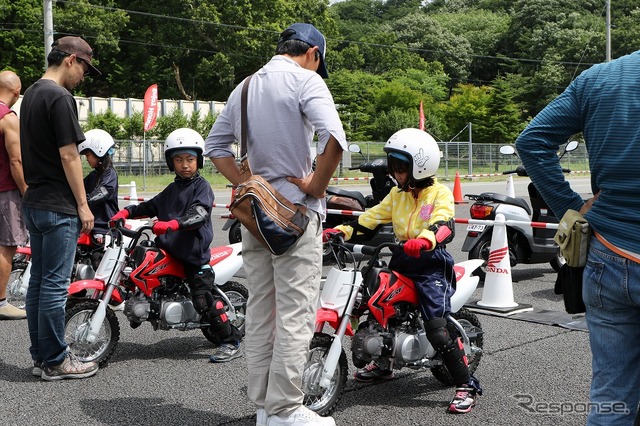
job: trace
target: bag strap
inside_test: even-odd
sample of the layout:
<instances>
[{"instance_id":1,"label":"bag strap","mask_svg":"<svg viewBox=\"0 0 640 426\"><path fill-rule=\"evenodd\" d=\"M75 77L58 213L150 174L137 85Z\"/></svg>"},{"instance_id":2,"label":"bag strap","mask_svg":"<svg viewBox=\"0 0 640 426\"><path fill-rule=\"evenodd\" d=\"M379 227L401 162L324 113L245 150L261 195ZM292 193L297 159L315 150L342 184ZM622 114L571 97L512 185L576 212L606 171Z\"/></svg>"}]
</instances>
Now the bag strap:
<instances>
[{"instance_id":1,"label":"bag strap","mask_svg":"<svg viewBox=\"0 0 640 426\"><path fill-rule=\"evenodd\" d=\"M249 83L253 75L253 74L245 79L242 89L241 96L241 145L240 156L241 161L245 160L247 155L247 103L248 89Z\"/></svg>"}]
</instances>

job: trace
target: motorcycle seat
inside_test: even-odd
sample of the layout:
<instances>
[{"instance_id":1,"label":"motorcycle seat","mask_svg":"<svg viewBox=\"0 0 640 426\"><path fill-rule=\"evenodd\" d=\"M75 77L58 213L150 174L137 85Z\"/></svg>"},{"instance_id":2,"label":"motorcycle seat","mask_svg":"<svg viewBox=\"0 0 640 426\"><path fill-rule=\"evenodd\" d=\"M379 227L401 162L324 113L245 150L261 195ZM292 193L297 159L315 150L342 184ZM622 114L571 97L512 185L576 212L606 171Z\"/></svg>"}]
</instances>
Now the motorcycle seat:
<instances>
[{"instance_id":1,"label":"motorcycle seat","mask_svg":"<svg viewBox=\"0 0 640 426\"><path fill-rule=\"evenodd\" d=\"M516 198L508 196L503 194L497 193L490 193L482 193L481 197L486 200L493 200L497 202L508 204L523 208L530 216L532 214L532 210L526 201L522 198Z\"/></svg>"},{"instance_id":2,"label":"motorcycle seat","mask_svg":"<svg viewBox=\"0 0 640 426\"><path fill-rule=\"evenodd\" d=\"M367 206L367 202L365 197L360 192L356 191L351 191L343 189L338 187L332 186L328 186L326 192L327 194L332 195L337 195L346 197L354 199L358 201L363 208Z\"/></svg>"}]
</instances>

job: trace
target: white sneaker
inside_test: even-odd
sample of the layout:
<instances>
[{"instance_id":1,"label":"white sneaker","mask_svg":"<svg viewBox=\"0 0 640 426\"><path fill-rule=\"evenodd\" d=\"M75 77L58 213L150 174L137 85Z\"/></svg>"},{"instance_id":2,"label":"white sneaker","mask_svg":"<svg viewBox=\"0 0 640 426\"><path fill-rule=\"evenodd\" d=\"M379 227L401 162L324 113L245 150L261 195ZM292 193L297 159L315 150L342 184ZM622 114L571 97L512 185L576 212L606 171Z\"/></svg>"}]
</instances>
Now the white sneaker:
<instances>
[{"instance_id":1,"label":"white sneaker","mask_svg":"<svg viewBox=\"0 0 640 426\"><path fill-rule=\"evenodd\" d=\"M256 426L267 426L268 422L268 417L266 412L264 408L258 408L256 411Z\"/></svg>"},{"instance_id":2,"label":"white sneaker","mask_svg":"<svg viewBox=\"0 0 640 426\"><path fill-rule=\"evenodd\" d=\"M268 416L268 426L291 425L306 425L329 426L335 426L335 420L331 417L323 417L304 406L301 406L293 412L287 417L281 417L277 415Z\"/></svg>"}]
</instances>

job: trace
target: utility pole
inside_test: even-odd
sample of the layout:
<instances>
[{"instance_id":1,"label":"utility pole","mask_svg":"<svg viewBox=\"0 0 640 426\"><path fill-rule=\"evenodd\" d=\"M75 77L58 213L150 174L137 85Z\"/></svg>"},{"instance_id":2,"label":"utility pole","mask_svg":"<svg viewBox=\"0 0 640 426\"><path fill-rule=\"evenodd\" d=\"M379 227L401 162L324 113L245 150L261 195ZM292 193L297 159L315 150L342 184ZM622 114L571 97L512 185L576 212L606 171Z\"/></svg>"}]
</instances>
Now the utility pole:
<instances>
[{"instance_id":1,"label":"utility pole","mask_svg":"<svg viewBox=\"0 0 640 426\"><path fill-rule=\"evenodd\" d=\"M52 4L52 0L43 0L44 31L44 68L46 71L47 65L47 57L51 50L51 46L53 42L53 21Z\"/></svg>"},{"instance_id":2,"label":"utility pole","mask_svg":"<svg viewBox=\"0 0 640 426\"><path fill-rule=\"evenodd\" d=\"M606 0L606 60L607 62L611 61L611 12L610 8L611 4L611 0Z\"/></svg>"}]
</instances>

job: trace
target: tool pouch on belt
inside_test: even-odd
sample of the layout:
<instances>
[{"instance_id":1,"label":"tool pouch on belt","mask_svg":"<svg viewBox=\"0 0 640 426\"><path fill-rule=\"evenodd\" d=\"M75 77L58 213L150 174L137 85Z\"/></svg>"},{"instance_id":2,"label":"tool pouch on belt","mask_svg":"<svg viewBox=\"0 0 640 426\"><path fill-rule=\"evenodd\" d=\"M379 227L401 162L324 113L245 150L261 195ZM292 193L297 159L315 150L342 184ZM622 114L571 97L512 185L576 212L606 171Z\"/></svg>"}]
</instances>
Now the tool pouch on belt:
<instances>
[{"instance_id":1,"label":"tool pouch on belt","mask_svg":"<svg viewBox=\"0 0 640 426\"><path fill-rule=\"evenodd\" d=\"M560 246L560 252L565 259L567 264L572 267L581 267L585 266L588 253L588 243L590 236L589 224L579 212L569 209L559 222L558 229L554 237L554 241Z\"/></svg>"},{"instance_id":2,"label":"tool pouch on belt","mask_svg":"<svg viewBox=\"0 0 640 426\"><path fill-rule=\"evenodd\" d=\"M251 76L246 79L242 89L241 112L241 159L240 172L242 181L236 188L235 197L230 206L230 211L251 234L266 248L276 255L280 255L286 252L303 234L310 219L306 215L306 207L292 203L278 192L261 176L252 174L247 160L247 130L246 104L248 85Z\"/></svg>"}]
</instances>

